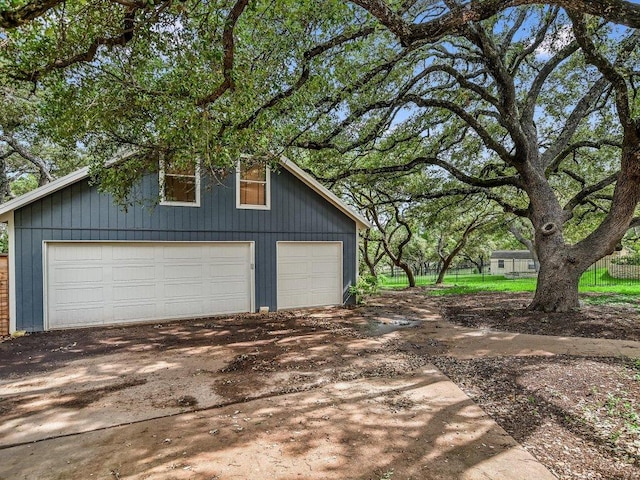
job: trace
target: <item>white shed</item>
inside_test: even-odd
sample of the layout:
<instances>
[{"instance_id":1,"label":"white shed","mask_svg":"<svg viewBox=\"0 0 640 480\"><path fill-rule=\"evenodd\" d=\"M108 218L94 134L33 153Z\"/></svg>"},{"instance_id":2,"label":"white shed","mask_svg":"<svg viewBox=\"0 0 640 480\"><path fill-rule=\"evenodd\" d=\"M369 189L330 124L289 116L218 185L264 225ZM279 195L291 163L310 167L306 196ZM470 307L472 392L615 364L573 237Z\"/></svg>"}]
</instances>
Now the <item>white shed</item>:
<instances>
[{"instance_id":1,"label":"white shed","mask_svg":"<svg viewBox=\"0 0 640 480\"><path fill-rule=\"evenodd\" d=\"M498 250L491 253L491 273L495 275L519 276L536 275L536 266L532 254L527 250Z\"/></svg>"}]
</instances>

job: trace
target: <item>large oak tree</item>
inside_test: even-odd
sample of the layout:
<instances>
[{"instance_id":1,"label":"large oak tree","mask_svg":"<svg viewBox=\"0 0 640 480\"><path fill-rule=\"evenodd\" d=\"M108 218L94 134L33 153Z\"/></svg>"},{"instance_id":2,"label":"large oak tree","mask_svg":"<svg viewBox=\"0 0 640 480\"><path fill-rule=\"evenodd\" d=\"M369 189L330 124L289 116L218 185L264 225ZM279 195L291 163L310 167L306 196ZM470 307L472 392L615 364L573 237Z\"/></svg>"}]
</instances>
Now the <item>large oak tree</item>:
<instances>
[{"instance_id":1,"label":"large oak tree","mask_svg":"<svg viewBox=\"0 0 640 480\"><path fill-rule=\"evenodd\" d=\"M93 154L103 185L125 201L129 186L162 154L200 162L215 175L232 165L239 152L269 155L292 152L335 182L355 174L384 175L399 171L414 172L441 180L442 191L412 192L425 198L450 194L479 194L532 223L541 266L537 293L531 308L562 311L577 306L577 280L589 263L611 251L632 223L640 194L639 124L635 80L638 74L637 30L640 25L640 5L622 0L476 0L408 1L356 0L251 2L247 0L181 1L100 0L89 5L58 0L11 1L0 13L0 80L5 86L18 81L35 92L44 87L50 95L37 118L53 140L74 141ZM608 212L601 223L577 243L569 244L563 233L578 211L596 205ZM103 162L124 149L140 158L126 167L103 169ZM560 187L572 179L572 190Z\"/></svg>"}]
</instances>

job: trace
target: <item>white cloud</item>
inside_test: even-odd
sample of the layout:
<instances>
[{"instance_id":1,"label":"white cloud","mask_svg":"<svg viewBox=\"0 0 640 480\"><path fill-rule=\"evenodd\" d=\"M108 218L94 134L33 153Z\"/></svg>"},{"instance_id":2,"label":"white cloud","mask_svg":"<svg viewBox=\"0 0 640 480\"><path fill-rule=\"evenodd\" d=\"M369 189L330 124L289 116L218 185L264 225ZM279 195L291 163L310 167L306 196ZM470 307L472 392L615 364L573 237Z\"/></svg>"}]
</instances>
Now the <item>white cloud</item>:
<instances>
[{"instance_id":1,"label":"white cloud","mask_svg":"<svg viewBox=\"0 0 640 480\"><path fill-rule=\"evenodd\" d=\"M571 24L565 24L558 29L547 35L535 51L536 56L543 58L549 58L556 54L560 50L566 46L574 40L574 36Z\"/></svg>"}]
</instances>

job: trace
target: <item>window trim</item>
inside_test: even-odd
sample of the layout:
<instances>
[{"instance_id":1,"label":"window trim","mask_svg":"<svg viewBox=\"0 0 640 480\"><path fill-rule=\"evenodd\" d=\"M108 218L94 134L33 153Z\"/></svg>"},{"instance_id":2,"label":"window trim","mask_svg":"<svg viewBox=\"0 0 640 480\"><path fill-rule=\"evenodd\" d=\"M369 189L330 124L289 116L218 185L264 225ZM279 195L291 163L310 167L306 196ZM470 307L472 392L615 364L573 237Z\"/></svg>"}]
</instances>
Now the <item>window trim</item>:
<instances>
[{"instance_id":1,"label":"window trim","mask_svg":"<svg viewBox=\"0 0 640 480\"><path fill-rule=\"evenodd\" d=\"M265 166L265 205L243 204L241 202L240 189L241 183L241 163L244 159L239 159L236 164L236 209L242 209L265 210L270 210L270 201L271 197L270 193L271 189L271 172L270 167L267 163ZM258 184L263 182L254 182Z\"/></svg>"},{"instance_id":2,"label":"window trim","mask_svg":"<svg viewBox=\"0 0 640 480\"><path fill-rule=\"evenodd\" d=\"M200 197L201 189L201 178L200 161L197 162L195 168L195 202L188 202L167 200L165 194L165 164L164 159L161 159L159 163L159 176L158 180L160 189L160 200L159 204L165 206L200 207L201 201ZM185 175L175 175L173 176L192 177Z\"/></svg>"},{"instance_id":3,"label":"window trim","mask_svg":"<svg viewBox=\"0 0 640 480\"><path fill-rule=\"evenodd\" d=\"M505 263L504 259L498 259L498 267L496 268L503 269L505 268Z\"/></svg>"}]
</instances>

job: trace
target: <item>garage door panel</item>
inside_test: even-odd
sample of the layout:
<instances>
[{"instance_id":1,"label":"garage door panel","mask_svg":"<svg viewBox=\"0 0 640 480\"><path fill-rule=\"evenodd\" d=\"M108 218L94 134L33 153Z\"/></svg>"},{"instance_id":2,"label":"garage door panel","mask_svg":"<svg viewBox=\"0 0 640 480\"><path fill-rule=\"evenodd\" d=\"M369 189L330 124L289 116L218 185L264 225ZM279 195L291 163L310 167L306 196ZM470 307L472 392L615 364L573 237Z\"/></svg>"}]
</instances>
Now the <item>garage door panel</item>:
<instances>
[{"instance_id":1,"label":"garage door panel","mask_svg":"<svg viewBox=\"0 0 640 480\"><path fill-rule=\"evenodd\" d=\"M57 280L66 283L75 283L98 282L103 281L103 271L101 267L95 268L89 268L81 266L62 266L56 272Z\"/></svg>"},{"instance_id":2,"label":"garage door panel","mask_svg":"<svg viewBox=\"0 0 640 480\"><path fill-rule=\"evenodd\" d=\"M237 296L239 291L241 296L242 296L244 281L241 279L237 279L235 280L231 279L227 280L214 281L210 284L211 290L222 296Z\"/></svg>"},{"instance_id":3,"label":"garage door panel","mask_svg":"<svg viewBox=\"0 0 640 480\"><path fill-rule=\"evenodd\" d=\"M311 292L311 296L318 305L335 305L335 292L321 292L315 291Z\"/></svg>"},{"instance_id":4,"label":"garage door panel","mask_svg":"<svg viewBox=\"0 0 640 480\"><path fill-rule=\"evenodd\" d=\"M200 264L183 264L175 265L171 264L165 266L166 271L163 277L171 280L176 279L183 279L202 278L203 272L203 266Z\"/></svg>"},{"instance_id":5,"label":"garage door panel","mask_svg":"<svg viewBox=\"0 0 640 480\"><path fill-rule=\"evenodd\" d=\"M171 299L177 299L194 297L199 298L205 295L206 288L203 284L194 282L176 283L165 283L163 293L164 298Z\"/></svg>"},{"instance_id":6,"label":"garage door panel","mask_svg":"<svg viewBox=\"0 0 640 480\"><path fill-rule=\"evenodd\" d=\"M100 247L85 245L78 247L77 252L73 252L68 249L60 249L55 251L54 258L58 261L70 261L78 263L83 261L98 260L102 259L102 251Z\"/></svg>"},{"instance_id":7,"label":"garage door panel","mask_svg":"<svg viewBox=\"0 0 640 480\"><path fill-rule=\"evenodd\" d=\"M131 286L126 285L112 286L112 302L138 302L141 300L155 300L156 296L156 287L155 283L145 285L136 283L135 288L131 288Z\"/></svg>"},{"instance_id":8,"label":"garage door panel","mask_svg":"<svg viewBox=\"0 0 640 480\"><path fill-rule=\"evenodd\" d=\"M290 295L294 292L298 293L307 291L309 287L306 276L298 275L294 276L280 277L279 280L279 289L283 295Z\"/></svg>"},{"instance_id":9,"label":"garage door panel","mask_svg":"<svg viewBox=\"0 0 640 480\"><path fill-rule=\"evenodd\" d=\"M174 244L143 242L118 243L102 242L89 245L76 242L47 242L45 278L47 323L50 329L75 327L79 326L157 320L184 317L246 312L251 310L252 286L252 248L249 242L230 243L220 242L196 243L178 242Z\"/></svg>"},{"instance_id":10,"label":"garage door panel","mask_svg":"<svg viewBox=\"0 0 640 480\"><path fill-rule=\"evenodd\" d=\"M305 261L300 261L298 262L287 262L278 264L278 273L282 278L286 279L298 277L299 278L305 278L311 273L310 270L311 266Z\"/></svg>"},{"instance_id":11,"label":"garage door panel","mask_svg":"<svg viewBox=\"0 0 640 480\"><path fill-rule=\"evenodd\" d=\"M155 255L155 250L150 248L132 248L127 246L123 246L113 245L110 250L111 250L111 256L113 260L126 260L141 261L145 260L154 259Z\"/></svg>"},{"instance_id":12,"label":"garage door panel","mask_svg":"<svg viewBox=\"0 0 640 480\"><path fill-rule=\"evenodd\" d=\"M279 242L277 248L277 295L278 309L342 304L342 242Z\"/></svg>"},{"instance_id":13,"label":"garage door panel","mask_svg":"<svg viewBox=\"0 0 640 480\"><path fill-rule=\"evenodd\" d=\"M198 299L196 300L187 301L181 300L177 301L166 302L164 306L164 311L168 312L169 317L188 316L194 316L201 315L203 310L203 302Z\"/></svg>"},{"instance_id":14,"label":"garage door panel","mask_svg":"<svg viewBox=\"0 0 640 480\"><path fill-rule=\"evenodd\" d=\"M137 266L114 266L112 269L112 279L115 281L125 281L130 282L135 281L154 280L156 275L156 268L153 266L135 265Z\"/></svg>"},{"instance_id":15,"label":"garage door panel","mask_svg":"<svg viewBox=\"0 0 640 480\"><path fill-rule=\"evenodd\" d=\"M311 273L318 276L327 277L335 275L340 266L336 262L326 261L321 260L320 262L314 262L311 266Z\"/></svg>"},{"instance_id":16,"label":"garage door panel","mask_svg":"<svg viewBox=\"0 0 640 480\"><path fill-rule=\"evenodd\" d=\"M60 305L70 305L74 306L86 304L93 302L100 302L104 295L104 289L98 285L86 285L86 286L70 288L55 288L55 294Z\"/></svg>"},{"instance_id":17,"label":"garage door panel","mask_svg":"<svg viewBox=\"0 0 640 480\"><path fill-rule=\"evenodd\" d=\"M73 310L66 312L66 320L65 327L74 327L91 326L102 325L103 323L100 319L105 315L105 311L103 307L96 307L94 308L86 308L81 311Z\"/></svg>"},{"instance_id":18,"label":"garage door panel","mask_svg":"<svg viewBox=\"0 0 640 480\"><path fill-rule=\"evenodd\" d=\"M150 313L156 308L156 303L143 303L135 304L129 303L125 305L113 305L111 309L113 318L115 323L122 323L130 321L129 319L133 317L138 318L141 320L153 320L158 318Z\"/></svg>"},{"instance_id":19,"label":"garage door panel","mask_svg":"<svg viewBox=\"0 0 640 480\"><path fill-rule=\"evenodd\" d=\"M224 265L213 265L209 266L208 276L214 280L221 279L225 281L236 281L240 279L245 279L242 271L238 271L237 262L236 264Z\"/></svg>"},{"instance_id":20,"label":"garage door panel","mask_svg":"<svg viewBox=\"0 0 640 480\"><path fill-rule=\"evenodd\" d=\"M192 259L196 261L202 261L203 254L200 248L185 249L174 246L165 246L163 250L163 258L170 260L173 259Z\"/></svg>"}]
</instances>

